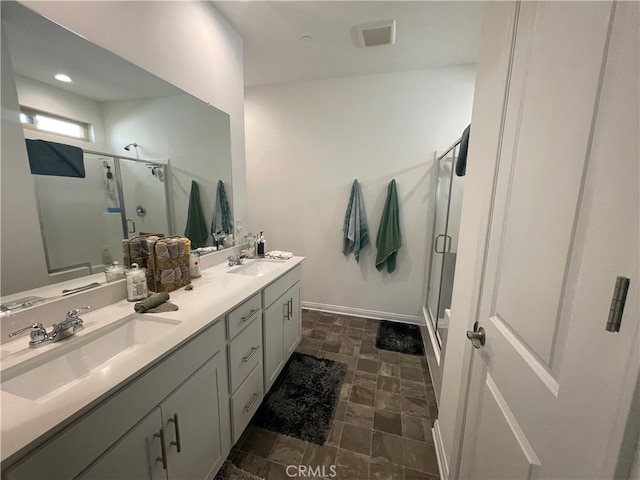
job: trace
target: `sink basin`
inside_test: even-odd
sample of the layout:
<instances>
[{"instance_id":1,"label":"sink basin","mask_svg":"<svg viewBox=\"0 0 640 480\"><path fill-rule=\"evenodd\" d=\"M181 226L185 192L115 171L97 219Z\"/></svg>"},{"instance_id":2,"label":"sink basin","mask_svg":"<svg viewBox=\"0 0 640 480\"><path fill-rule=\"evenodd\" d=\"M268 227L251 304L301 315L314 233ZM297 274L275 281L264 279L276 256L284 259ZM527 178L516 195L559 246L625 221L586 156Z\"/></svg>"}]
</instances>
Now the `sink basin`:
<instances>
[{"instance_id":1,"label":"sink basin","mask_svg":"<svg viewBox=\"0 0 640 480\"><path fill-rule=\"evenodd\" d=\"M105 370L114 360L169 331L182 322L174 320L166 319L139 314L132 314L98 330L81 337L71 337L55 344L57 347L34 358L2 372L2 383L0 388L4 391L27 399L44 401L62 392L66 388L77 383L90 374Z\"/></svg>"},{"instance_id":2,"label":"sink basin","mask_svg":"<svg viewBox=\"0 0 640 480\"><path fill-rule=\"evenodd\" d=\"M237 274L251 276L261 276L280 267L280 265L285 261L273 260L255 260L231 269L227 273Z\"/></svg>"}]
</instances>

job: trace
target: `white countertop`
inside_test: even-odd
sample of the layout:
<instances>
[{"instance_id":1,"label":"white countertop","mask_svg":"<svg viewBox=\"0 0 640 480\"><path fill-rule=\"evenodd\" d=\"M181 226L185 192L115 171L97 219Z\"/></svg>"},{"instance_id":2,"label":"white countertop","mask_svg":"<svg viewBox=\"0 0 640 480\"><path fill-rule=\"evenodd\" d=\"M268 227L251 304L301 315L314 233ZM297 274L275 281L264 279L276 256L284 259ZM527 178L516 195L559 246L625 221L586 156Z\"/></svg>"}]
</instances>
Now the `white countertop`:
<instances>
[{"instance_id":1,"label":"white countertop","mask_svg":"<svg viewBox=\"0 0 640 480\"><path fill-rule=\"evenodd\" d=\"M206 327L224 319L223 315L303 261L304 257L294 257L281 263L277 268L261 276L240 275L226 273L230 268L226 264L217 265L202 271L202 278L192 279L193 291L181 289L170 293L170 301L179 307L178 311L147 315L181 321L176 326L166 333L109 361L108 366L69 384L54 395L48 395L37 400L31 400L0 390L1 418L1 459L4 461L69 419L73 419L114 392L191 337ZM29 338L24 336L4 345L0 349L1 373L18 368L24 362L60 348L70 348L73 341L80 341L85 336L134 312L133 303L123 300L100 309L80 315L85 324L85 328L69 338L56 343L33 349L28 347Z\"/></svg>"}]
</instances>

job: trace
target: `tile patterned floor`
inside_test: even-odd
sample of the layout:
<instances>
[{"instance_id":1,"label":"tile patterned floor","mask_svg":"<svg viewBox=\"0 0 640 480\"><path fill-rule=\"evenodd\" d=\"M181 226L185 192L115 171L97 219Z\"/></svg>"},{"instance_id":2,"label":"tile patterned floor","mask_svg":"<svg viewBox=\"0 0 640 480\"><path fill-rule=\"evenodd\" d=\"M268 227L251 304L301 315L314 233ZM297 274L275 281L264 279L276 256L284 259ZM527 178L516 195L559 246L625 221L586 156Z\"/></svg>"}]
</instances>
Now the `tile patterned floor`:
<instances>
[{"instance_id":1,"label":"tile patterned floor","mask_svg":"<svg viewBox=\"0 0 640 480\"><path fill-rule=\"evenodd\" d=\"M230 459L240 468L269 480L289 480L293 478L312 478L306 475L288 476L286 466L291 465L311 466L324 477L349 480L435 480L439 478L435 451L431 435L431 424L437 413L434 393L425 358L377 349L374 344L379 321L374 320L303 310L302 339L297 351L346 363L349 368L343 384L330 435L325 445L321 446L250 425L230 453ZM298 470L290 468L289 473L294 473ZM332 464L336 475L332 477Z\"/></svg>"}]
</instances>

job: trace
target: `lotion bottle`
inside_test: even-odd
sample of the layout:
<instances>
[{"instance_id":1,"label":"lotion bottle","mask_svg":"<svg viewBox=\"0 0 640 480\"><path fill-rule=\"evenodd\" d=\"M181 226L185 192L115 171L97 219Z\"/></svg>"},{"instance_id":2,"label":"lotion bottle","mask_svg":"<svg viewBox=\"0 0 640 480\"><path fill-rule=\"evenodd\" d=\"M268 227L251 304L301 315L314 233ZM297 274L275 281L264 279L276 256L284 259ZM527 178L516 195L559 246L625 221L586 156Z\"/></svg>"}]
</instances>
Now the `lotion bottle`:
<instances>
[{"instance_id":1,"label":"lotion bottle","mask_svg":"<svg viewBox=\"0 0 640 480\"><path fill-rule=\"evenodd\" d=\"M265 256L265 252L266 242L262 231L260 234L256 243L257 255L259 257L263 257Z\"/></svg>"}]
</instances>

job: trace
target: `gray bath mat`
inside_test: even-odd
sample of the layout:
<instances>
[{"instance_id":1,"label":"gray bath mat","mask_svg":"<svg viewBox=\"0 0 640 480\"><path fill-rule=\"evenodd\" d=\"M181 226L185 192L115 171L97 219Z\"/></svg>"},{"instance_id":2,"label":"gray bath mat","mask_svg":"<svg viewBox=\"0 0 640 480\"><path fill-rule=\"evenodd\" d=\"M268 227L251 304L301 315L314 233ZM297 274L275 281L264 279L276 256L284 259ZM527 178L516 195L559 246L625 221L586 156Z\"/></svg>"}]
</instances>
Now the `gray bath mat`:
<instances>
[{"instance_id":1,"label":"gray bath mat","mask_svg":"<svg viewBox=\"0 0 640 480\"><path fill-rule=\"evenodd\" d=\"M228 459L223 465L214 478L214 480L264 480L263 478L254 475L239 468L232 463Z\"/></svg>"},{"instance_id":2,"label":"gray bath mat","mask_svg":"<svg viewBox=\"0 0 640 480\"><path fill-rule=\"evenodd\" d=\"M327 359L322 359L295 352L276 381L252 420L255 425L320 445L324 445L330 430L335 408L339 398L341 388L347 369L347 364Z\"/></svg>"},{"instance_id":3,"label":"gray bath mat","mask_svg":"<svg viewBox=\"0 0 640 480\"><path fill-rule=\"evenodd\" d=\"M376 347L380 349L388 350L407 354L420 355L424 355L423 339L418 325L387 321L384 320L379 323L376 339Z\"/></svg>"}]
</instances>

